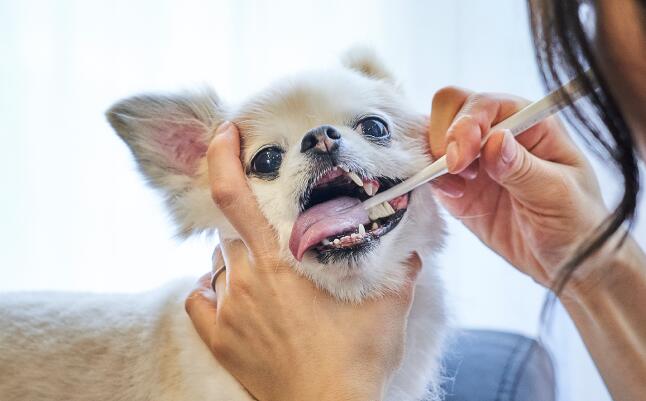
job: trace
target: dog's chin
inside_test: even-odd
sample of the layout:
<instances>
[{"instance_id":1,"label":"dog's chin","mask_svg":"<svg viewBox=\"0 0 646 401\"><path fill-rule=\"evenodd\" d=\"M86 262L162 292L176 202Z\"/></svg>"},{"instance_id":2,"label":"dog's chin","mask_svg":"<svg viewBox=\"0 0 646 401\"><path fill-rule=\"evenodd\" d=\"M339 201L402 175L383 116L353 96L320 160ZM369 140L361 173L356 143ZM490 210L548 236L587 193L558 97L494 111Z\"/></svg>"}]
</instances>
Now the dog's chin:
<instances>
[{"instance_id":1,"label":"dog's chin","mask_svg":"<svg viewBox=\"0 0 646 401\"><path fill-rule=\"evenodd\" d=\"M403 270L398 267L405 257L403 249L394 249L392 245L397 242L388 238L380 242L349 256L337 256L333 260L329 260L325 263L318 262L315 258L308 258L300 263L298 268L311 280L318 286L340 300L350 302L360 302L366 299L377 298L387 293L395 293L400 290L406 279ZM384 260L384 255L388 255L386 264Z\"/></svg>"},{"instance_id":2,"label":"dog's chin","mask_svg":"<svg viewBox=\"0 0 646 401\"><path fill-rule=\"evenodd\" d=\"M324 265L337 264L342 264L347 265L349 269L355 268L364 259L376 251L381 244L383 239L391 233L399 224L403 218L406 212L405 208L398 210L392 215L374 221L371 226L368 226L362 234L353 230L327 238L325 244L321 244L311 250L310 251L319 263Z\"/></svg>"},{"instance_id":3,"label":"dog's chin","mask_svg":"<svg viewBox=\"0 0 646 401\"><path fill-rule=\"evenodd\" d=\"M403 212L396 223L388 232L378 239L345 249L337 249L320 252L315 250L310 251L296 267L318 286L342 301L357 302L372 298L377 298L386 293L398 292L406 280L405 271L399 267L412 250L402 244L402 239L409 229L408 216Z\"/></svg>"}]
</instances>

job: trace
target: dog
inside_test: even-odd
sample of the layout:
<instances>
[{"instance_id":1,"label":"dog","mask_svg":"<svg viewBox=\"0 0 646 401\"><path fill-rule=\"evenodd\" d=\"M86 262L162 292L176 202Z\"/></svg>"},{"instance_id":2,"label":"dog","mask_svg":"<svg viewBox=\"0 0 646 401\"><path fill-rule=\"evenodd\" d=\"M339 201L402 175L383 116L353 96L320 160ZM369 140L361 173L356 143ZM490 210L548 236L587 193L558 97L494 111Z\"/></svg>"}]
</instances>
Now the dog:
<instances>
[{"instance_id":1,"label":"dog","mask_svg":"<svg viewBox=\"0 0 646 401\"><path fill-rule=\"evenodd\" d=\"M355 49L347 53L339 65L324 71L307 72L282 80L237 107L226 106L210 88L176 94L145 94L120 101L106 112L110 124L129 147L144 177L161 193L182 237L217 230L220 239L233 239L239 236L213 203L207 175L206 151L216 128L224 119L234 122L241 132L241 158L249 183L261 209L276 232L275 248L297 271L343 302L358 302L400 290L407 280L403 265L413 251L420 253L424 266L418 279L407 328L403 361L388 387L386 400L435 400L440 398L441 356L448 325L442 287L433 258L443 243L444 226L428 184L390 202L393 214L373 221L343 214L343 210L406 179L431 162L425 132L427 118L412 111L392 74L371 51ZM145 294L109 295L56 293L13 293L0 296L0 399L5 401L74 400L252 400L243 387L219 364L197 334L184 310L184 301L195 280L182 280Z\"/></svg>"}]
</instances>

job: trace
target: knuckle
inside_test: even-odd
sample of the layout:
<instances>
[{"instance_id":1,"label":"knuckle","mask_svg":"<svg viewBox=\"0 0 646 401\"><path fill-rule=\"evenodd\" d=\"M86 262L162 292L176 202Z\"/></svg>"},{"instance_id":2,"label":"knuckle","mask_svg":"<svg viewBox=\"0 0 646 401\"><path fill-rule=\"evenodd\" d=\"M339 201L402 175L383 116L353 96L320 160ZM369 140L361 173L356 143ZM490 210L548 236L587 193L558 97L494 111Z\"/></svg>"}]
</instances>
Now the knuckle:
<instances>
[{"instance_id":1,"label":"knuckle","mask_svg":"<svg viewBox=\"0 0 646 401\"><path fill-rule=\"evenodd\" d=\"M206 152L207 160L211 160L215 157L216 151L217 142L217 138L214 138L208 147Z\"/></svg>"},{"instance_id":2,"label":"knuckle","mask_svg":"<svg viewBox=\"0 0 646 401\"><path fill-rule=\"evenodd\" d=\"M229 284L229 292L232 298L249 298L252 294L252 289L250 284L243 280L237 279L239 280L232 280Z\"/></svg>"},{"instance_id":3,"label":"knuckle","mask_svg":"<svg viewBox=\"0 0 646 401\"><path fill-rule=\"evenodd\" d=\"M196 289L191 292L186 299L184 303L185 310L188 315L190 316L193 309L199 297L201 296L200 292L201 291Z\"/></svg>"},{"instance_id":4,"label":"knuckle","mask_svg":"<svg viewBox=\"0 0 646 401\"><path fill-rule=\"evenodd\" d=\"M220 361L224 361L229 360L231 353L227 342L222 339L223 336L215 335L208 344L214 356Z\"/></svg>"},{"instance_id":5,"label":"knuckle","mask_svg":"<svg viewBox=\"0 0 646 401\"><path fill-rule=\"evenodd\" d=\"M476 120L471 114L460 114L456 119L449 128L447 132L447 140L453 139L457 139L467 135L472 128L479 126Z\"/></svg>"},{"instance_id":6,"label":"knuckle","mask_svg":"<svg viewBox=\"0 0 646 401\"><path fill-rule=\"evenodd\" d=\"M466 113L458 116L454 122L451 128L452 130L460 132L467 128L473 127L478 125L475 117L471 114L466 114Z\"/></svg>"},{"instance_id":7,"label":"knuckle","mask_svg":"<svg viewBox=\"0 0 646 401\"><path fill-rule=\"evenodd\" d=\"M213 200L217 206L223 209L229 208L231 206L236 202L237 196L236 190L232 186L223 184L213 184L211 187L211 196Z\"/></svg>"},{"instance_id":8,"label":"knuckle","mask_svg":"<svg viewBox=\"0 0 646 401\"><path fill-rule=\"evenodd\" d=\"M279 268L282 262L278 255L272 250L260 249L255 251L254 259L257 261L258 268L275 270L275 269Z\"/></svg>"},{"instance_id":9,"label":"knuckle","mask_svg":"<svg viewBox=\"0 0 646 401\"><path fill-rule=\"evenodd\" d=\"M218 322L218 326L225 329L230 328L236 321L235 316L235 312L225 305L221 305L217 315Z\"/></svg>"},{"instance_id":10,"label":"knuckle","mask_svg":"<svg viewBox=\"0 0 646 401\"><path fill-rule=\"evenodd\" d=\"M486 93L477 92L470 94L467 98L465 104L474 104L478 103L482 101L486 98Z\"/></svg>"},{"instance_id":11,"label":"knuckle","mask_svg":"<svg viewBox=\"0 0 646 401\"><path fill-rule=\"evenodd\" d=\"M535 168L534 163L532 163L532 159L528 157L524 152L520 152L520 153L516 162L516 168L513 168L509 174L506 178L507 181L512 181L520 185L530 181L533 175Z\"/></svg>"},{"instance_id":12,"label":"knuckle","mask_svg":"<svg viewBox=\"0 0 646 401\"><path fill-rule=\"evenodd\" d=\"M465 90L460 88L456 86L447 86L438 90L434 95L432 99L432 106L435 107L447 103L453 103L464 100L467 95Z\"/></svg>"}]
</instances>

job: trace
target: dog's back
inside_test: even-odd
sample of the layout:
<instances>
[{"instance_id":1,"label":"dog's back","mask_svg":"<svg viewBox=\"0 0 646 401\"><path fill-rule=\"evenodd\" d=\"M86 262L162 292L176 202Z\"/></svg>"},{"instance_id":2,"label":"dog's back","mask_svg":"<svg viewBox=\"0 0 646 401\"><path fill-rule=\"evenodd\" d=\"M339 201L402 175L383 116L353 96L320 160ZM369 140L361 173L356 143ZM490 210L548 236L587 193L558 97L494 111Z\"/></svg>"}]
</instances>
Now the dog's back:
<instances>
[{"instance_id":1,"label":"dog's back","mask_svg":"<svg viewBox=\"0 0 646 401\"><path fill-rule=\"evenodd\" d=\"M7 293L0 296L0 401L77 400L181 400L185 399L246 400L248 396L228 373L220 367L195 332L183 310L183 302L190 288L190 282L181 281L144 294L112 294L108 295L42 292L38 293Z\"/></svg>"}]
</instances>

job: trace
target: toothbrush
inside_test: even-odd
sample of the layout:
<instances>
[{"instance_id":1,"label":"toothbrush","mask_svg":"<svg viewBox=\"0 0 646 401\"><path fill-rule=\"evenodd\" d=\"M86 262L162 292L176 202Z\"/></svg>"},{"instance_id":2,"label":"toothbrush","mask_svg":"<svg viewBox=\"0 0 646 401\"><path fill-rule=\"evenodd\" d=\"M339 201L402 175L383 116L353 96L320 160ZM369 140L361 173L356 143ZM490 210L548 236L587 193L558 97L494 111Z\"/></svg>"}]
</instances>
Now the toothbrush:
<instances>
[{"instance_id":1,"label":"toothbrush","mask_svg":"<svg viewBox=\"0 0 646 401\"><path fill-rule=\"evenodd\" d=\"M507 128L515 136L527 130L548 117L567 107L568 105L586 94L583 84L583 76L578 76L541 99L527 106L491 128L481 142L481 148L486 143L492 132ZM405 194L418 187L447 173L446 154L419 172L397 185L364 201L361 206L368 211L369 217L373 220L391 215L395 212L388 201ZM591 70L587 70L584 75L589 75Z\"/></svg>"}]
</instances>

